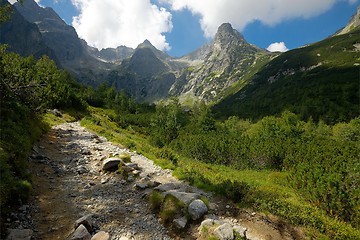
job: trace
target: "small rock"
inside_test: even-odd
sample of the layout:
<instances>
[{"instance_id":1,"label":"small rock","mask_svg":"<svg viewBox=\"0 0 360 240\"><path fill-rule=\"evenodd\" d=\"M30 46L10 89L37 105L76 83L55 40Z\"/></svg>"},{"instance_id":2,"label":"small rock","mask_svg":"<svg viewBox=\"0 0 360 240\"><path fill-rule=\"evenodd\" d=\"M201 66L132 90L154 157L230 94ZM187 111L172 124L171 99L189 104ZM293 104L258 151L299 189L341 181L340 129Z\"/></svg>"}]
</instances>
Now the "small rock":
<instances>
[{"instance_id":1,"label":"small rock","mask_svg":"<svg viewBox=\"0 0 360 240\"><path fill-rule=\"evenodd\" d=\"M101 231L97 233L90 239L93 240L109 240L110 237L108 233L103 231Z\"/></svg>"},{"instance_id":2,"label":"small rock","mask_svg":"<svg viewBox=\"0 0 360 240\"><path fill-rule=\"evenodd\" d=\"M136 183L135 186L138 190L139 189L143 190L149 187L149 184L145 182L140 182L142 183Z\"/></svg>"},{"instance_id":3,"label":"small rock","mask_svg":"<svg viewBox=\"0 0 360 240\"><path fill-rule=\"evenodd\" d=\"M243 227L239 225L235 225L233 228L234 232L238 233L240 237L245 238L246 236L246 234L247 228Z\"/></svg>"},{"instance_id":4,"label":"small rock","mask_svg":"<svg viewBox=\"0 0 360 240\"><path fill-rule=\"evenodd\" d=\"M225 223L217 227L214 231L214 235L220 239L221 240L233 240L234 238L233 228L229 223Z\"/></svg>"},{"instance_id":5,"label":"small rock","mask_svg":"<svg viewBox=\"0 0 360 240\"><path fill-rule=\"evenodd\" d=\"M30 240L32 238L33 232L31 229L9 229L9 234L6 239L7 240Z\"/></svg>"},{"instance_id":6,"label":"small rock","mask_svg":"<svg viewBox=\"0 0 360 240\"><path fill-rule=\"evenodd\" d=\"M216 222L212 219L204 219L206 220L202 221L200 226L199 229L200 230L204 228L208 228L212 227L215 223Z\"/></svg>"},{"instance_id":7,"label":"small rock","mask_svg":"<svg viewBox=\"0 0 360 240\"><path fill-rule=\"evenodd\" d=\"M101 180L101 184L106 184L109 180L111 178L108 177L106 178L102 178Z\"/></svg>"},{"instance_id":8,"label":"small rock","mask_svg":"<svg viewBox=\"0 0 360 240\"><path fill-rule=\"evenodd\" d=\"M122 163L122 160L119 158L108 158L103 161L103 165L102 168L104 171L114 171L118 170L118 165Z\"/></svg>"},{"instance_id":9,"label":"small rock","mask_svg":"<svg viewBox=\"0 0 360 240\"><path fill-rule=\"evenodd\" d=\"M88 214L88 215L82 217L75 221L74 228L76 229L81 225L82 225L89 231L87 232L92 232L93 230L93 217L92 219L93 215L92 214Z\"/></svg>"},{"instance_id":10,"label":"small rock","mask_svg":"<svg viewBox=\"0 0 360 240\"><path fill-rule=\"evenodd\" d=\"M137 169L135 170L140 170L140 168L139 168L137 163L126 163L125 166L127 166L128 168Z\"/></svg>"},{"instance_id":11,"label":"small rock","mask_svg":"<svg viewBox=\"0 0 360 240\"><path fill-rule=\"evenodd\" d=\"M83 150L82 153L82 155L91 155L91 151L89 150Z\"/></svg>"},{"instance_id":12,"label":"small rock","mask_svg":"<svg viewBox=\"0 0 360 240\"><path fill-rule=\"evenodd\" d=\"M190 203L195 200L200 198L201 196L199 194L195 193L181 192L177 190L172 190L168 191L163 194L164 196L171 195L180 201L183 202L188 205Z\"/></svg>"},{"instance_id":13,"label":"small rock","mask_svg":"<svg viewBox=\"0 0 360 240\"><path fill-rule=\"evenodd\" d=\"M49 111L57 117L62 117L62 113L57 109L54 109Z\"/></svg>"},{"instance_id":14,"label":"small rock","mask_svg":"<svg viewBox=\"0 0 360 240\"><path fill-rule=\"evenodd\" d=\"M76 169L77 173L80 174L84 174L88 172L87 168L86 167L81 165L82 166L78 166Z\"/></svg>"},{"instance_id":15,"label":"small rock","mask_svg":"<svg viewBox=\"0 0 360 240\"><path fill-rule=\"evenodd\" d=\"M184 229L186 227L187 221L186 217L183 217L175 219L173 221L175 227L181 230L182 229Z\"/></svg>"},{"instance_id":16,"label":"small rock","mask_svg":"<svg viewBox=\"0 0 360 240\"><path fill-rule=\"evenodd\" d=\"M201 218L202 216L208 212L208 209L206 205L202 200L198 199L192 201L188 207L188 212L191 217L193 220L197 220Z\"/></svg>"},{"instance_id":17,"label":"small rock","mask_svg":"<svg viewBox=\"0 0 360 240\"><path fill-rule=\"evenodd\" d=\"M70 237L69 240L91 240L91 236L90 234L84 225L81 224L74 232Z\"/></svg>"}]
</instances>

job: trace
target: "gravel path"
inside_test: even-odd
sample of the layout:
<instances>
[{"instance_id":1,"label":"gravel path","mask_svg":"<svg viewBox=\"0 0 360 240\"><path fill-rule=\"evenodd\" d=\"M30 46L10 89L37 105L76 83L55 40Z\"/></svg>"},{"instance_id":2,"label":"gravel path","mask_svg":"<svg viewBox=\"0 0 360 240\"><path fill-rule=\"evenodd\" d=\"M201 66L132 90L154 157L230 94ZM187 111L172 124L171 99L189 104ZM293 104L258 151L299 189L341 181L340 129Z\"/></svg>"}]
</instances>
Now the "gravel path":
<instances>
[{"instance_id":1,"label":"gravel path","mask_svg":"<svg viewBox=\"0 0 360 240\"><path fill-rule=\"evenodd\" d=\"M147 158L112 144L105 139L86 130L77 122L58 125L52 128L48 134L34 147L37 160L33 160L32 168L35 173L34 180L34 192L37 197L33 216L34 228L38 231L34 233L36 239L62 239L72 233L75 220L88 214L94 214L98 229L108 232L112 239L171 239L166 228L160 223L158 218L150 212L143 192L134 189L135 182L128 182L115 173L105 173L101 171L101 160L113 155L125 153L132 155L132 161L138 164L142 170L141 177L149 177L166 182L176 181L169 170L164 171Z\"/></svg>"},{"instance_id":2,"label":"gravel path","mask_svg":"<svg viewBox=\"0 0 360 240\"><path fill-rule=\"evenodd\" d=\"M148 240L175 239L197 239L200 222L193 222L179 235L170 234L168 230L162 225L159 218L150 211L145 193L150 190L138 190L135 185L145 180L161 183L175 183L176 187L191 192L206 196L209 200L210 212L216 215L209 215L233 224L240 224L247 229L247 237L252 240L269 239L304 239L301 232L276 218L255 213L248 210L240 210L229 201L221 197L206 193L174 178L171 174L171 170L164 170L157 166L150 160L143 156L113 144L80 126L79 122L61 124L53 127L33 148L33 153L30 158L30 167L33 177L33 196L30 204L21 206L18 212L13 214L7 219L10 228L19 229L33 229L33 239L41 240L46 239L66 239L74 232L74 224L76 220L89 214L93 215L96 231L104 231L110 234L110 240L136 240L144 239ZM132 162L137 164L140 170L139 177L131 180L126 180L119 174L101 171L103 160L111 156L124 153L130 155Z\"/></svg>"}]
</instances>

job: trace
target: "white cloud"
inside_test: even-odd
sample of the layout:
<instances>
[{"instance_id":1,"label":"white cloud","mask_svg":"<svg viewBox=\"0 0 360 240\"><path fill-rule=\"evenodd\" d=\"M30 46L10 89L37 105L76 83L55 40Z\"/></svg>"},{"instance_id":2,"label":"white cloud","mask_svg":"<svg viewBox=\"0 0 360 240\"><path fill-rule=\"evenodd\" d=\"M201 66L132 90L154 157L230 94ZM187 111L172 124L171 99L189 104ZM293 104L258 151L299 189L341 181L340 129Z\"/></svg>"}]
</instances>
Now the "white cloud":
<instances>
[{"instance_id":1,"label":"white cloud","mask_svg":"<svg viewBox=\"0 0 360 240\"><path fill-rule=\"evenodd\" d=\"M241 31L250 23L257 20L267 25L274 25L286 20L296 18L309 18L320 14L328 10L338 1L345 1L343 0L259 0L256 1L252 0L159 0L163 3L168 3L174 11L179 11L185 9L189 9L192 13L200 16L200 23L206 37L213 37L217 30L218 26L225 22L230 22L233 26L235 28ZM356 0L348 0L350 3Z\"/></svg>"},{"instance_id":2,"label":"white cloud","mask_svg":"<svg viewBox=\"0 0 360 240\"><path fill-rule=\"evenodd\" d=\"M285 52L289 50L286 46L284 42L276 42L271 44L270 44L267 49L268 51L273 52Z\"/></svg>"},{"instance_id":3,"label":"white cloud","mask_svg":"<svg viewBox=\"0 0 360 240\"><path fill-rule=\"evenodd\" d=\"M135 47L147 39L157 48L163 50L170 48L163 33L172 31L171 13L164 8L160 8L152 3L148 0L104 0L100 1L96 0L72 0L72 3L80 10L80 15L73 18L73 25L80 37L86 40L89 44L98 48L116 47L121 45L125 45L129 47Z\"/></svg>"}]
</instances>

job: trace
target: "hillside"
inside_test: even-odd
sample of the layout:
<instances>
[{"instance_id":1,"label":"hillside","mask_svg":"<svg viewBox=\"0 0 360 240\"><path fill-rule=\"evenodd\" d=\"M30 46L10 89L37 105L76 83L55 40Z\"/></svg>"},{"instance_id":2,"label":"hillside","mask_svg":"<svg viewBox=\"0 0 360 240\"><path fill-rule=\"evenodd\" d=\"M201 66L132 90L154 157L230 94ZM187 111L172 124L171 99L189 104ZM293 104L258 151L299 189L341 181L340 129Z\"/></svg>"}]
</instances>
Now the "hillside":
<instances>
[{"instance_id":1,"label":"hillside","mask_svg":"<svg viewBox=\"0 0 360 240\"><path fill-rule=\"evenodd\" d=\"M213 107L218 117L223 118L234 115L244 118L257 119L270 115L279 114L285 110L290 110L305 119L312 118L316 121L322 119L330 123L347 120L360 115L359 100L360 29L358 26L349 33L332 37L310 45L281 54L263 67L251 78L251 82L239 91L224 99Z\"/></svg>"}]
</instances>

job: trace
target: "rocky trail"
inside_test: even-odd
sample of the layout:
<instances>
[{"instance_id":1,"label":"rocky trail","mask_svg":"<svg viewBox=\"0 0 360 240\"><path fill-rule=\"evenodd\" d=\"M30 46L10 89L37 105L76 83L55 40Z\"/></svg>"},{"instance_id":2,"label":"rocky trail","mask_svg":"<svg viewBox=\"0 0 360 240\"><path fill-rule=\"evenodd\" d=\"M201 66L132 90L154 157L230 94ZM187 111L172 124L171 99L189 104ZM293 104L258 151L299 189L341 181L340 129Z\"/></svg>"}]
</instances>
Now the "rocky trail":
<instances>
[{"instance_id":1,"label":"rocky trail","mask_svg":"<svg viewBox=\"0 0 360 240\"><path fill-rule=\"evenodd\" d=\"M283 223L276 218L238 209L225 199L202 191L174 178L169 170L164 170L157 166L150 160L135 152L131 152L121 146L115 145L80 126L78 122L61 124L53 127L33 148L33 153L29 159L31 167L33 188L32 198L29 204L21 206L18 212L12 214L7 220L10 228L10 233L6 239L95 239L127 240L134 239L204 239L200 229L207 229L220 239L235 239L234 232L248 239L303 239L302 234L298 230ZM188 205L189 216L175 219L172 226L177 226L177 231L173 231L163 225L159 217L151 212L147 195L155 188L164 195L172 195ZM129 171L127 178L118 173L103 171L104 165L109 157L128 153L131 157L131 162L126 164ZM210 202L205 207L200 197L206 197Z\"/></svg>"}]
</instances>

